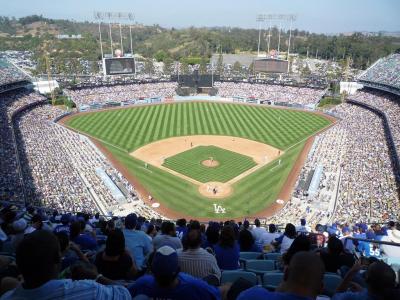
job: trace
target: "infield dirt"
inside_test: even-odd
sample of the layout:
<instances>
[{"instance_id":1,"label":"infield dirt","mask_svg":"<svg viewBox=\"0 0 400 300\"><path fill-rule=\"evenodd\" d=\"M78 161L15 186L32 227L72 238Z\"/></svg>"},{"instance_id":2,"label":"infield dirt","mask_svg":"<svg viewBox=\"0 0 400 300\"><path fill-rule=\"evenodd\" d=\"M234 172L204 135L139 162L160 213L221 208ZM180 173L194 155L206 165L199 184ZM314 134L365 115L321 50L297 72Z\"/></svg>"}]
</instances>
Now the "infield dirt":
<instances>
[{"instance_id":1,"label":"infield dirt","mask_svg":"<svg viewBox=\"0 0 400 300\"><path fill-rule=\"evenodd\" d=\"M149 164L164 170L174 175L182 178L199 186L199 191L203 196L211 198L221 198L226 197L232 193L231 185L269 163L284 153L283 151L269 145L251 140L237 137L227 136L205 135L195 135L191 136L183 136L164 139L146 145L134 151L130 155ZM165 159L198 146L209 146L211 145L216 146L221 148L251 157L257 165L224 183L222 188L222 183L215 183L221 186L218 193L215 195L209 192L202 183L192 178L165 167L163 164Z\"/></svg>"}]
</instances>

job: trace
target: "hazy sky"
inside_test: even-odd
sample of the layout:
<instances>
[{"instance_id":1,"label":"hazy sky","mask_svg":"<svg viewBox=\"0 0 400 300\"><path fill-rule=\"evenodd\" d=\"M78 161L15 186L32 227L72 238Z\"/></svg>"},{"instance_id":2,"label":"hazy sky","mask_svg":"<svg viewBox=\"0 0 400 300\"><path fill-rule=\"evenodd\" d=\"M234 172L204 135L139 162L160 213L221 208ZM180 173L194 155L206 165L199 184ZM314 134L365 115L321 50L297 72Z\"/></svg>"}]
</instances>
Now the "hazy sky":
<instances>
[{"instance_id":1,"label":"hazy sky","mask_svg":"<svg viewBox=\"0 0 400 300\"><path fill-rule=\"evenodd\" d=\"M294 27L314 32L332 33L354 31L400 31L400 0L273 0L195 0L120 0L116 1L94 0L0 0L0 15L19 17L34 14L42 14L46 17L53 18L61 18L93 21L93 11L134 12L137 22L148 25L159 24L166 27L211 26L228 26L250 28L257 28L255 18L257 13L290 13L297 14L298 18Z\"/></svg>"}]
</instances>

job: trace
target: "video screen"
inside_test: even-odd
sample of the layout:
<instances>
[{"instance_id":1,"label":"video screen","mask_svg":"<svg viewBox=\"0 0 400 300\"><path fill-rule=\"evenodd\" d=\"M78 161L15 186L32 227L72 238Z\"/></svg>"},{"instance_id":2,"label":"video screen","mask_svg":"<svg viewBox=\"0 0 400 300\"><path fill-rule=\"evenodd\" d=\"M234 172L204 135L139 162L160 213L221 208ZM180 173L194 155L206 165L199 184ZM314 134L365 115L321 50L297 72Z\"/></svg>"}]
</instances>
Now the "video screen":
<instances>
[{"instance_id":1,"label":"video screen","mask_svg":"<svg viewBox=\"0 0 400 300\"><path fill-rule=\"evenodd\" d=\"M127 58L113 58L105 59L106 75L110 75L129 74L134 74L135 72L135 65L134 58L129 57Z\"/></svg>"}]
</instances>

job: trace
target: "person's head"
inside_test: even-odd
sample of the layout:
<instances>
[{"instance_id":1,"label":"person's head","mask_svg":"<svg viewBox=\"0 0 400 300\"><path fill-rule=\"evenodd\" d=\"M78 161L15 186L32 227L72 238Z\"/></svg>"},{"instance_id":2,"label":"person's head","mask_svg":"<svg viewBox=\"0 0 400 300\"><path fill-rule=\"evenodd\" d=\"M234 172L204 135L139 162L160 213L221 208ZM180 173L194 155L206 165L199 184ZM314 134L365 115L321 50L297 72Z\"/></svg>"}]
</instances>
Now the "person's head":
<instances>
[{"instance_id":1,"label":"person's head","mask_svg":"<svg viewBox=\"0 0 400 300\"><path fill-rule=\"evenodd\" d=\"M19 270L22 274L24 278L24 288L36 288L53 279L57 279L61 259L59 242L55 235L50 232L43 230L35 230L32 234L26 235L16 249L16 262Z\"/></svg>"},{"instance_id":2,"label":"person's head","mask_svg":"<svg viewBox=\"0 0 400 300\"><path fill-rule=\"evenodd\" d=\"M128 215L127 215L125 219L125 228L131 230L135 229L137 224L137 215L133 213L132 213Z\"/></svg>"},{"instance_id":3,"label":"person's head","mask_svg":"<svg viewBox=\"0 0 400 300\"><path fill-rule=\"evenodd\" d=\"M177 226L180 227L185 227L187 222L186 219L182 218L183 219L178 219L176 223Z\"/></svg>"},{"instance_id":4,"label":"person's head","mask_svg":"<svg viewBox=\"0 0 400 300\"><path fill-rule=\"evenodd\" d=\"M156 233L156 229L154 225L155 224L149 224L146 231L146 234L150 236L154 236Z\"/></svg>"},{"instance_id":5,"label":"person's head","mask_svg":"<svg viewBox=\"0 0 400 300\"><path fill-rule=\"evenodd\" d=\"M294 239L296 236L296 229L294 225L290 223L288 223L285 228L284 234L289 238Z\"/></svg>"},{"instance_id":6,"label":"person's head","mask_svg":"<svg viewBox=\"0 0 400 300\"><path fill-rule=\"evenodd\" d=\"M238 240L240 247L240 251L249 251L251 250L253 245L254 245L254 238L250 231L245 229L243 230L241 230L239 234L239 238Z\"/></svg>"},{"instance_id":7,"label":"person's head","mask_svg":"<svg viewBox=\"0 0 400 300\"><path fill-rule=\"evenodd\" d=\"M219 243L221 247L225 247L230 248L234 246L235 240L235 234L233 229L231 225L226 225L222 228L220 236Z\"/></svg>"},{"instance_id":8,"label":"person's head","mask_svg":"<svg viewBox=\"0 0 400 300\"><path fill-rule=\"evenodd\" d=\"M300 218L300 222L301 226L305 226L306 225L306 221L303 217L301 220Z\"/></svg>"},{"instance_id":9,"label":"person's head","mask_svg":"<svg viewBox=\"0 0 400 300\"><path fill-rule=\"evenodd\" d=\"M269 224L269 231L270 233L274 233L278 230L277 229L275 224Z\"/></svg>"},{"instance_id":10,"label":"person's head","mask_svg":"<svg viewBox=\"0 0 400 300\"><path fill-rule=\"evenodd\" d=\"M370 264L366 273L366 281L368 288L369 292L375 295L383 295L387 290L394 289L396 285L396 275L394 271L390 266L385 263L381 261L377 261L371 264Z\"/></svg>"},{"instance_id":11,"label":"person's head","mask_svg":"<svg viewBox=\"0 0 400 300\"><path fill-rule=\"evenodd\" d=\"M151 270L153 274L158 285L163 288L167 288L172 286L179 273L178 256L175 250L169 246L163 246L158 249L153 256Z\"/></svg>"},{"instance_id":12,"label":"person's head","mask_svg":"<svg viewBox=\"0 0 400 300\"><path fill-rule=\"evenodd\" d=\"M286 253L283 256L283 260L285 264L285 265L289 265L290 262L293 256L297 253L303 251L309 251L311 247L311 244L308 238L304 235L299 235L301 236L296 237Z\"/></svg>"},{"instance_id":13,"label":"person's head","mask_svg":"<svg viewBox=\"0 0 400 300\"><path fill-rule=\"evenodd\" d=\"M64 214L62 215L60 220L63 225L68 225L70 221L70 215L66 214Z\"/></svg>"},{"instance_id":14,"label":"person's head","mask_svg":"<svg viewBox=\"0 0 400 300\"><path fill-rule=\"evenodd\" d=\"M243 224L243 228L245 229L249 229L250 225L249 221L247 220L245 220Z\"/></svg>"},{"instance_id":15,"label":"person's head","mask_svg":"<svg viewBox=\"0 0 400 300\"><path fill-rule=\"evenodd\" d=\"M60 247L60 251L63 252L68 248L70 240L69 242L69 238L68 235L65 231L61 231L61 232L55 234L59 242Z\"/></svg>"},{"instance_id":16,"label":"person's head","mask_svg":"<svg viewBox=\"0 0 400 300\"><path fill-rule=\"evenodd\" d=\"M188 227L189 230L200 230L201 226L199 221L195 220L191 220Z\"/></svg>"},{"instance_id":17,"label":"person's head","mask_svg":"<svg viewBox=\"0 0 400 300\"><path fill-rule=\"evenodd\" d=\"M255 221L255 226L258 227L262 226L261 225L260 220L259 219L255 219L254 223Z\"/></svg>"},{"instance_id":18,"label":"person's head","mask_svg":"<svg viewBox=\"0 0 400 300\"><path fill-rule=\"evenodd\" d=\"M125 250L125 239L123 234L121 230L120 229L116 229L112 231L111 230L107 238L106 243L105 254L108 256L119 256L123 254Z\"/></svg>"},{"instance_id":19,"label":"person's head","mask_svg":"<svg viewBox=\"0 0 400 300\"><path fill-rule=\"evenodd\" d=\"M343 243L337 237L333 236L330 236L328 240L328 250L330 254L336 255L340 255L343 251L344 250Z\"/></svg>"},{"instance_id":20,"label":"person's head","mask_svg":"<svg viewBox=\"0 0 400 300\"><path fill-rule=\"evenodd\" d=\"M218 243L219 239L219 224L217 223L211 223L207 228L205 233L207 240L210 244L214 244Z\"/></svg>"},{"instance_id":21,"label":"person's head","mask_svg":"<svg viewBox=\"0 0 400 300\"><path fill-rule=\"evenodd\" d=\"M79 221L75 221L77 222L73 222L70 226L70 238L73 239L79 235L81 231L81 225Z\"/></svg>"},{"instance_id":22,"label":"person's head","mask_svg":"<svg viewBox=\"0 0 400 300\"><path fill-rule=\"evenodd\" d=\"M193 229L188 232L186 239L186 244L189 249L196 249L200 247L202 241L201 237L201 233L200 230Z\"/></svg>"},{"instance_id":23,"label":"person's head","mask_svg":"<svg viewBox=\"0 0 400 300\"><path fill-rule=\"evenodd\" d=\"M169 221L164 221L161 226L161 233L165 235L169 235L174 236L176 235L175 228L175 224Z\"/></svg>"},{"instance_id":24,"label":"person's head","mask_svg":"<svg viewBox=\"0 0 400 300\"><path fill-rule=\"evenodd\" d=\"M319 256L312 252L300 251L293 256L287 269L285 269L283 291L291 293L300 296L314 298L321 292L323 286L324 266Z\"/></svg>"},{"instance_id":25,"label":"person's head","mask_svg":"<svg viewBox=\"0 0 400 300\"><path fill-rule=\"evenodd\" d=\"M31 220L31 226L37 229L41 229L43 225L43 223L42 216L39 214L37 214L33 216Z\"/></svg>"}]
</instances>

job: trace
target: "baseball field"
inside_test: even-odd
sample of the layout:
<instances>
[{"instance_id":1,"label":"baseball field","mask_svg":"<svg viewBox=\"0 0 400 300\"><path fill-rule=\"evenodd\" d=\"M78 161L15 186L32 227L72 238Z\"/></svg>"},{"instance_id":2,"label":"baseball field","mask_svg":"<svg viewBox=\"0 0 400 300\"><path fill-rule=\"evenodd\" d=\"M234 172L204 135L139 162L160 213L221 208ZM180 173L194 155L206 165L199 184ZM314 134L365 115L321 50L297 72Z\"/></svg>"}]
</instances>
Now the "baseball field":
<instances>
[{"instance_id":1,"label":"baseball field","mask_svg":"<svg viewBox=\"0 0 400 300\"><path fill-rule=\"evenodd\" d=\"M148 193L160 204L159 211L168 215L198 218L235 218L258 214L276 201L308 138L331 124L330 120L320 115L301 111L269 108L259 106L212 102L186 102L143 106L78 114L66 119L65 124L73 129L91 137L105 150L113 163L119 165L140 189L145 199Z\"/></svg>"}]
</instances>

